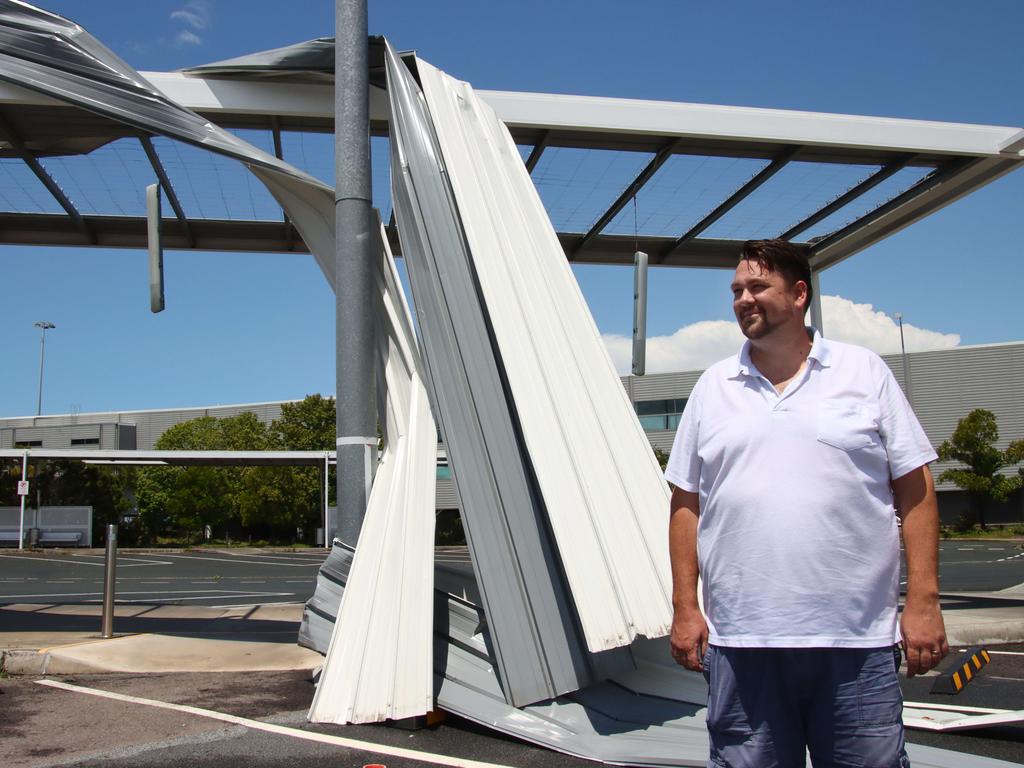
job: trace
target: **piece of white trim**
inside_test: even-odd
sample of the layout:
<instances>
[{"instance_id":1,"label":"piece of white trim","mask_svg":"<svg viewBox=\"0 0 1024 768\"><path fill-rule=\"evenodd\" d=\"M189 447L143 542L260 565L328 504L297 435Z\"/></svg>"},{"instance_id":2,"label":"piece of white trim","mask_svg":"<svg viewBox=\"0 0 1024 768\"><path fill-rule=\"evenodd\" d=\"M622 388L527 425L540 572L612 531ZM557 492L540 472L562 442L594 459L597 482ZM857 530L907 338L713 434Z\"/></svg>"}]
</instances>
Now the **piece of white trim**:
<instances>
[{"instance_id":1,"label":"piece of white trim","mask_svg":"<svg viewBox=\"0 0 1024 768\"><path fill-rule=\"evenodd\" d=\"M364 436L349 436L345 437L338 437L336 441L336 446L359 445L369 445L376 446L378 442L378 438L376 436L372 437Z\"/></svg>"},{"instance_id":2,"label":"piece of white trim","mask_svg":"<svg viewBox=\"0 0 1024 768\"><path fill-rule=\"evenodd\" d=\"M255 730L356 750L455 768L512 768L505 765L430 753L326 734L312 732L191 706L165 702L122 694L47 679L34 681L38 684L57 689L90 695L130 704L143 705L185 713L242 726Z\"/></svg>"}]
</instances>

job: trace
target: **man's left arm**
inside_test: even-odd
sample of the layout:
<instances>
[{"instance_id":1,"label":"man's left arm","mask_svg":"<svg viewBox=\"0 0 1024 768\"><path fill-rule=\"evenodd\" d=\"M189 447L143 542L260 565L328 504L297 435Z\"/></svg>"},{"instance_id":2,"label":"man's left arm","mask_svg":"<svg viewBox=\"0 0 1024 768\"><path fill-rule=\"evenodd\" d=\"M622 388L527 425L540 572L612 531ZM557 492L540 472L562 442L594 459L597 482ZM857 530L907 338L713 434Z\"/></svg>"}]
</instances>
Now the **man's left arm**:
<instances>
[{"instance_id":1,"label":"man's left arm","mask_svg":"<svg viewBox=\"0 0 1024 768\"><path fill-rule=\"evenodd\" d=\"M935 667L949 651L939 601L938 570L938 539L939 517L933 481L929 466L925 464L893 480L892 484L898 509L902 519L902 529L907 567L907 594L901 621L904 651L906 655L908 677L923 673Z\"/></svg>"}]
</instances>

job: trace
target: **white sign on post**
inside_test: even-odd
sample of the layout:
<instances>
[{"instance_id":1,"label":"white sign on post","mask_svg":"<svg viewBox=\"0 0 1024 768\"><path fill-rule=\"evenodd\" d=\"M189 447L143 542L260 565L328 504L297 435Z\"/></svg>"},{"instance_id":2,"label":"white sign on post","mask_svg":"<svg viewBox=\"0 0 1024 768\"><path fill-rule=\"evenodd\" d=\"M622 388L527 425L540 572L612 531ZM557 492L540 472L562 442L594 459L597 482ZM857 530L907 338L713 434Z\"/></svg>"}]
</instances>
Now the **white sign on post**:
<instances>
[{"instance_id":1,"label":"white sign on post","mask_svg":"<svg viewBox=\"0 0 1024 768\"><path fill-rule=\"evenodd\" d=\"M25 480L17 481L17 495L21 496L25 496L29 495L29 481Z\"/></svg>"}]
</instances>

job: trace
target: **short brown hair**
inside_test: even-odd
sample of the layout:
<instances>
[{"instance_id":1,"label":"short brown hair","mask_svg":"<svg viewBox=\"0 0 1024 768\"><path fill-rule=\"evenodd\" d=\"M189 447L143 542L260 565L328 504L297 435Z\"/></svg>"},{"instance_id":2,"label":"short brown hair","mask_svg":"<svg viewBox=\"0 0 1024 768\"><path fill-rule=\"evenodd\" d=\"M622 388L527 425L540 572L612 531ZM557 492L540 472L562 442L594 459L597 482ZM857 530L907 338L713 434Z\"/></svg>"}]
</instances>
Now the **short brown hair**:
<instances>
[{"instance_id":1,"label":"short brown hair","mask_svg":"<svg viewBox=\"0 0 1024 768\"><path fill-rule=\"evenodd\" d=\"M813 291L809 261L809 250L807 246L797 245L783 239L767 239L763 240L749 240L744 243L741 252L741 260L755 263L765 272L777 272L792 286L798 281L803 281L807 288L807 301L805 313L810 306L813 296Z\"/></svg>"}]
</instances>

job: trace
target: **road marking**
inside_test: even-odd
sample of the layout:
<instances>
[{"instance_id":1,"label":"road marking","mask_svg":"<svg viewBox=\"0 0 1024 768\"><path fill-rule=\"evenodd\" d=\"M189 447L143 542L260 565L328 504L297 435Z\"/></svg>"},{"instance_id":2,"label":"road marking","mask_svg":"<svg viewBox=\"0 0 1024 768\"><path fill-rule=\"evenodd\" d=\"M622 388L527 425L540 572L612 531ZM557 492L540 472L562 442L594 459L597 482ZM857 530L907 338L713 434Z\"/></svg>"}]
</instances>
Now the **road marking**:
<instances>
[{"instance_id":1,"label":"road marking","mask_svg":"<svg viewBox=\"0 0 1024 768\"><path fill-rule=\"evenodd\" d=\"M48 580L44 583L51 584L69 584L76 583L75 580Z\"/></svg>"},{"instance_id":2,"label":"road marking","mask_svg":"<svg viewBox=\"0 0 1024 768\"><path fill-rule=\"evenodd\" d=\"M1014 560L1018 558L1024 557L1024 552L1018 554L998 559L994 562L1002 562L1007 561Z\"/></svg>"},{"instance_id":3,"label":"road marking","mask_svg":"<svg viewBox=\"0 0 1024 768\"><path fill-rule=\"evenodd\" d=\"M140 704L189 714L230 723L256 730L378 754L456 768L512 768L505 765L443 755L308 731L181 704L175 704L84 687L53 680L36 680L37 684L64 690L91 695L131 704Z\"/></svg>"},{"instance_id":4,"label":"road marking","mask_svg":"<svg viewBox=\"0 0 1024 768\"><path fill-rule=\"evenodd\" d=\"M245 564L266 565L274 565L286 567L319 567L320 563L308 563L304 562L298 563L269 561L249 560L237 560L226 558L219 558L200 556L180 555L166 555L166 557L181 559L188 559L201 560L205 562L215 561Z\"/></svg>"},{"instance_id":5,"label":"road marking","mask_svg":"<svg viewBox=\"0 0 1024 768\"><path fill-rule=\"evenodd\" d=\"M264 562L294 562L306 564L310 564L311 556L291 556L271 553L265 554L239 553L223 553L233 557L242 557L265 558ZM316 555L317 563L322 563L325 558L323 555Z\"/></svg>"},{"instance_id":6,"label":"road marking","mask_svg":"<svg viewBox=\"0 0 1024 768\"><path fill-rule=\"evenodd\" d=\"M279 592L259 592L255 593L237 590L233 591L225 590L212 590L208 592L223 592L227 594L215 595L205 594L189 597L174 597L174 602L194 600L221 600L240 597L295 597L295 593ZM155 602L153 598L122 599L118 597L115 602L119 604L149 603ZM138 593L117 593L121 594L146 594L159 596L169 594L169 592L140 592ZM213 605L211 607L218 608L227 606ZM99 599L85 602L100 602Z\"/></svg>"},{"instance_id":7,"label":"road marking","mask_svg":"<svg viewBox=\"0 0 1024 768\"><path fill-rule=\"evenodd\" d=\"M1024 656L1024 652L1006 651L988 650L989 655L1003 655L1020 656ZM964 650L960 652L965 652Z\"/></svg>"},{"instance_id":8,"label":"road marking","mask_svg":"<svg viewBox=\"0 0 1024 768\"><path fill-rule=\"evenodd\" d=\"M126 556L117 556L117 563L118 567L140 567L144 565L173 565L173 562L168 561L148 559ZM97 555L72 555L71 557L78 559L76 564L81 564L98 566L102 567L105 563L105 556ZM102 560L98 563L81 559L83 558L94 558Z\"/></svg>"},{"instance_id":9,"label":"road marking","mask_svg":"<svg viewBox=\"0 0 1024 768\"><path fill-rule=\"evenodd\" d=\"M244 584L263 584L267 582L263 581L255 581L252 580L248 581L242 581L239 583Z\"/></svg>"},{"instance_id":10,"label":"road marking","mask_svg":"<svg viewBox=\"0 0 1024 768\"><path fill-rule=\"evenodd\" d=\"M116 603L138 602L138 600L121 600L120 595L162 595L203 593L207 597L175 598L177 599L214 599L239 596L265 596L264 593L253 593L241 590L181 590L167 591L163 590L157 591L125 591L117 590L116 597ZM102 591L83 593L34 594L4 595L4 599L13 598L76 597L89 597L102 595ZM283 593L266 593L266 595L281 596L292 595L293 593L281 592ZM209 594L211 593L224 593L220 596Z\"/></svg>"}]
</instances>

